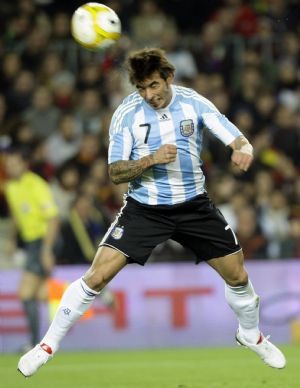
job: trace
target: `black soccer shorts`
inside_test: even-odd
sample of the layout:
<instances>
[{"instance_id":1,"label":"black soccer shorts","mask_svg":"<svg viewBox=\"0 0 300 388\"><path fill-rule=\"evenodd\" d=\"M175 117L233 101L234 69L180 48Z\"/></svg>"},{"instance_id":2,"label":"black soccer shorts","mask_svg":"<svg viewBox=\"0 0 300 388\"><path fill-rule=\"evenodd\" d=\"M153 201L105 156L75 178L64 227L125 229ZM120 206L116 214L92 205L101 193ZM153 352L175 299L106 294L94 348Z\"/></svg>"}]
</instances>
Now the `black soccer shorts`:
<instances>
[{"instance_id":1,"label":"black soccer shorts","mask_svg":"<svg viewBox=\"0 0 300 388\"><path fill-rule=\"evenodd\" d=\"M144 265L155 247L168 239L172 239L193 251L196 256L196 263L213 258L222 257L239 251L241 248L233 231L227 223L222 214L214 205L206 193L205 193L183 203L172 205L148 205L142 204L129 197L126 198L125 203L104 237L99 246L105 245L116 249L122 252L128 259L129 263L134 262Z\"/></svg>"},{"instance_id":2,"label":"black soccer shorts","mask_svg":"<svg viewBox=\"0 0 300 388\"><path fill-rule=\"evenodd\" d=\"M46 271L44 270L41 259L41 254L43 242L42 238L28 242L26 242L25 245L26 259L24 271L31 272L41 277L47 277L48 275Z\"/></svg>"}]
</instances>

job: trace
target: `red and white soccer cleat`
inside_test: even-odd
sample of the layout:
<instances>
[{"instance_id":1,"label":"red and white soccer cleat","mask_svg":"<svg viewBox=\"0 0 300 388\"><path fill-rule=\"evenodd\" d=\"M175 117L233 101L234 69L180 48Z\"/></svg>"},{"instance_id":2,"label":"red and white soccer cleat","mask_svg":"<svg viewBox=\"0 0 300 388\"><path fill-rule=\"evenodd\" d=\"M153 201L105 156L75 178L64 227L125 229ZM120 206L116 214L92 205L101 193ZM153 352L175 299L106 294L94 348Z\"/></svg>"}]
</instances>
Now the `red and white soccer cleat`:
<instances>
[{"instance_id":1,"label":"red and white soccer cleat","mask_svg":"<svg viewBox=\"0 0 300 388\"><path fill-rule=\"evenodd\" d=\"M244 338L242 338L241 334L237 330L236 336L236 340L238 345L244 346L250 349L256 353L267 365L271 367L280 369L285 367L286 363L285 357L281 351L273 344L269 340L270 336L264 337L261 333L260 336L259 341L255 344L247 342Z\"/></svg>"},{"instance_id":2,"label":"red and white soccer cleat","mask_svg":"<svg viewBox=\"0 0 300 388\"><path fill-rule=\"evenodd\" d=\"M21 357L18 364L18 369L25 377L29 377L36 373L39 368L47 362L52 359L53 355L52 349L48 345L44 344L37 344L36 346Z\"/></svg>"}]
</instances>

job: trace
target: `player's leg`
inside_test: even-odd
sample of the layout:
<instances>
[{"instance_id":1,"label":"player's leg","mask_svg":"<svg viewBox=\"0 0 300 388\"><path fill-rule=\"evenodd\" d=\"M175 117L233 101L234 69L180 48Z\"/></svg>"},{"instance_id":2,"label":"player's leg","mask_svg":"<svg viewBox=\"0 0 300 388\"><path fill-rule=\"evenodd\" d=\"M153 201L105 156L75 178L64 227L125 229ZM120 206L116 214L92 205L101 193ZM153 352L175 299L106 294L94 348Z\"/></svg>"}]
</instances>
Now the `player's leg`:
<instances>
[{"instance_id":1,"label":"player's leg","mask_svg":"<svg viewBox=\"0 0 300 388\"><path fill-rule=\"evenodd\" d=\"M54 318L46 334L40 343L21 358L18 365L18 369L23 375L27 377L33 374L52 357L59 347L60 343L69 330L75 323L89 308L100 291L126 264L126 258L124 254L119 251L109 247L101 246L98 250L92 265L83 278L77 280L70 284L63 295Z\"/></svg>"},{"instance_id":2,"label":"player's leg","mask_svg":"<svg viewBox=\"0 0 300 388\"><path fill-rule=\"evenodd\" d=\"M83 278L77 280L70 284L63 295L53 321L49 329L41 342L46 344L51 347L52 351L56 352L61 341L64 337L71 326L86 312L93 302L95 298L106 285L126 264L126 259L123 253L109 247L101 246L98 250L91 266Z\"/></svg>"},{"instance_id":3,"label":"player's leg","mask_svg":"<svg viewBox=\"0 0 300 388\"><path fill-rule=\"evenodd\" d=\"M175 228L174 223L167 214L162 215L162 208L154 211L128 199L114 221L101 242L97 253L91 267L82 278L72 283L65 291L54 319L41 343L22 357L19 363L19 369L26 377L35 373L37 369L50 359L69 329L90 306L100 291L126 264L129 260L144 265L155 246L169 238Z\"/></svg>"},{"instance_id":4,"label":"player's leg","mask_svg":"<svg viewBox=\"0 0 300 388\"><path fill-rule=\"evenodd\" d=\"M248 275L245 269L243 255L242 251L234 233L218 209L211 202L207 194L203 194L187 204L186 209L180 216L180 222L175 239L195 252L199 260L205 260L222 276L226 283L226 297L230 305L237 315L240 322L241 330L245 331L246 338L252 341L256 342L260 334L258 327L258 298L253 289L251 282L248 281Z\"/></svg>"},{"instance_id":5,"label":"player's leg","mask_svg":"<svg viewBox=\"0 0 300 388\"><path fill-rule=\"evenodd\" d=\"M225 281L225 296L228 303L235 313L239 322L239 327L236 336L238 344L248 347L260 356L263 361L268 365L275 368L282 368L287 364L284 356L280 350L268 340L268 337L264 337L259 328L259 297L255 292L251 282L248 278L248 275L244 266L244 260L242 250L237 253L218 258L211 259L207 261L210 266L216 270Z\"/></svg>"},{"instance_id":6,"label":"player's leg","mask_svg":"<svg viewBox=\"0 0 300 388\"><path fill-rule=\"evenodd\" d=\"M244 265L244 259L242 251L237 239L233 231L227 223L221 213L213 204L210 200L206 193L199 196L185 205L185 211L181 213L177 223L176 233L171 237L185 246L186 246L195 252L198 261L205 260L212 267L216 270L225 281L225 291L226 299L238 318L239 324L239 329L237 333L237 340L252 349L269 365L278 368L284 367L285 363L285 359L282 353L272 344L265 338L261 334L258 327L259 319L259 299L253 288Z\"/></svg>"},{"instance_id":7,"label":"player's leg","mask_svg":"<svg viewBox=\"0 0 300 388\"><path fill-rule=\"evenodd\" d=\"M40 287L44 280L39 275L32 272L25 271L22 276L19 286L18 295L22 303L25 314L27 320L28 326L30 333L30 344L35 345L39 338L39 321L40 323L39 314L38 303L39 303L37 295Z\"/></svg>"},{"instance_id":8,"label":"player's leg","mask_svg":"<svg viewBox=\"0 0 300 388\"><path fill-rule=\"evenodd\" d=\"M259 298L254 290L251 282L248 278L248 275L244 266L244 263L242 249L236 253L224 257L211 259L206 262L216 270L225 281L225 296L228 303L238 317L239 323L239 331L247 341L255 343L257 342L260 336L260 331L258 326L259 322Z\"/></svg>"}]
</instances>

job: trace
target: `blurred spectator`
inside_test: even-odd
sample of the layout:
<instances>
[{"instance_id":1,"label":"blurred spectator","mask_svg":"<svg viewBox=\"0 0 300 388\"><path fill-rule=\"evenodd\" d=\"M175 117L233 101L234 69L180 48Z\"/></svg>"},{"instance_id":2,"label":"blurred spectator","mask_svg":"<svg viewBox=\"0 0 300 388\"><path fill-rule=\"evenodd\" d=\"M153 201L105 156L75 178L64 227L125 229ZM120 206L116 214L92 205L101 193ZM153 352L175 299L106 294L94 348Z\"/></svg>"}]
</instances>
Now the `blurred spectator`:
<instances>
[{"instance_id":1,"label":"blurred spectator","mask_svg":"<svg viewBox=\"0 0 300 388\"><path fill-rule=\"evenodd\" d=\"M131 22L131 26L130 26L132 37L136 44L141 47L151 45L149 46L153 46L160 45L160 38L163 32L167 30L171 33L176 33L177 28L175 23L172 17L165 15L163 11L159 6L155 0L145 0L139 3L139 9L137 14L132 17Z\"/></svg>"},{"instance_id":2,"label":"blurred spectator","mask_svg":"<svg viewBox=\"0 0 300 388\"><path fill-rule=\"evenodd\" d=\"M60 45L62 43L70 37L70 15L67 14L63 12L59 12L54 15L52 27L52 37L51 41L56 43Z\"/></svg>"},{"instance_id":3,"label":"blurred spectator","mask_svg":"<svg viewBox=\"0 0 300 388\"><path fill-rule=\"evenodd\" d=\"M56 107L60 108L61 110L65 110L69 109L69 110L73 107L75 90L75 77L71 72L66 70L62 70L53 76L51 86L52 91L53 95L53 101Z\"/></svg>"},{"instance_id":4,"label":"blurred spectator","mask_svg":"<svg viewBox=\"0 0 300 388\"><path fill-rule=\"evenodd\" d=\"M24 47L24 37L26 37L30 30L30 16L20 13L16 13L14 8L14 12L8 20L6 24L6 28L4 38L5 45L10 49L14 47L20 49Z\"/></svg>"},{"instance_id":5,"label":"blurred spectator","mask_svg":"<svg viewBox=\"0 0 300 388\"><path fill-rule=\"evenodd\" d=\"M89 177L95 180L102 189L105 190L105 185L110 184L110 181L108 177L107 164L106 158L101 157L96 158L93 163L89 172Z\"/></svg>"},{"instance_id":6,"label":"blurred spectator","mask_svg":"<svg viewBox=\"0 0 300 388\"><path fill-rule=\"evenodd\" d=\"M101 157L95 160L92 165L89 174L88 179L83 183L82 187L82 191L85 192L85 187L87 183L89 183L88 187L94 186L94 197L96 198L96 202L99 202L109 208L112 212L122 203L123 199L123 194L126 192L127 186L122 184L116 186L112 184L108 176L107 167L107 160ZM120 194L116 194L116 192L120 192Z\"/></svg>"},{"instance_id":7,"label":"blurred spectator","mask_svg":"<svg viewBox=\"0 0 300 388\"><path fill-rule=\"evenodd\" d=\"M212 92L214 93L210 94L210 98L213 103L217 108L218 110L223 112L226 116L227 115L229 114L230 104L230 99L225 89L221 90L217 91L219 92Z\"/></svg>"},{"instance_id":8,"label":"blurred spectator","mask_svg":"<svg viewBox=\"0 0 300 388\"><path fill-rule=\"evenodd\" d=\"M279 106L275 114L273 132L274 130L273 139L273 146L278 150L289 156L294 164L300 168L300 156L299 152L300 140L300 133L296 125L296 115L295 111L284 105L279 105Z\"/></svg>"},{"instance_id":9,"label":"blurred spectator","mask_svg":"<svg viewBox=\"0 0 300 388\"><path fill-rule=\"evenodd\" d=\"M240 213L243 209L251 207L250 206L246 196L242 192L234 191L228 200L228 201L229 202L218 205L218 207L224 216L228 223L234 231L239 231L240 229ZM242 216L246 217L246 215L242 215Z\"/></svg>"},{"instance_id":10,"label":"blurred spectator","mask_svg":"<svg viewBox=\"0 0 300 388\"><path fill-rule=\"evenodd\" d=\"M296 217L300 219L300 176L297 176L292 187L291 194L291 212L293 217Z\"/></svg>"},{"instance_id":11,"label":"blurred spectator","mask_svg":"<svg viewBox=\"0 0 300 388\"><path fill-rule=\"evenodd\" d=\"M34 27L29 33L26 37L24 51L23 49L21 57L23 65L26 69L33 72L37 72L39 69L43 60L44 55L45 55L48 44L48 37L46 32L43 28Z\"/></svg>"},{"instance_id":12,"label":"blurred spectator","mask_svg":"<svg viewBox=\"0 0 300 388\"><path fill-rule=\"evenodd\" d=\"M85 89L81 94L79 106L75 114L76 119L79 124L81 133L85 133L98 134L101 132L101 115L103 107L101 99L99 93L96 89Z\"/></svg>"},{"instance_id":13,"label":"blurred spectator","mask_svg":"<svg viewBox=\"0 0 300 388\"><path fill-rule=\"evenodd\" d=\"M297 65L299 62L300 45L299 40L297 34L293 31L289 31L284 34L282 40L283 40L283 44L281 49L279 53L279 59L281 63L286 60L291 62Z\"/></svg>"},{"instance_id":14,"label":"blurred spectator","mask_svg":"<svg viewBox=\"0 0 300 388\"><path fill-rule=\"evenodd\" d=\"M195 60L193 56L190 51L180 46L180 40L179 36L175 31L167 30L162 33L160 44L162 48L166 51L167 57L171 63L175 66L176 70L175 77L175 81L178 81L187 79L192 80L197 74L197 68Z\"/></svg>"},{"instance_id":15,"label":"blurred spectator","mask_svg":"<svg viewBox=\"0 0 300 388\"><path fill-rule=\"evenodd\" d=\"M101 71L101 67L96 63L90 62L86 64L85 64L80 71L80 73L77 80L78 84L77 84L79 91L83 91L87 89L95 89L100 90L103 85L103 79Z\"/></svg>"},{"instance_id":16,"label":"blurred spectator","mask_svg":"<svg viewBox=\"0 0 300 388\"><path fill-rule=\"evenodd\" d=\"M42 177L47 181L51 181L54 175L55 171L54 165L47 159L47 148L46 143L43 139L42 141L36 141L32 146L32 151L30 159L30 169L34 172Z\"/></svg>"},{"instance_id":17,"label":"blurred spectator","mask_svg":"<svg viewBox=\"0 0 300 388\"><path fill-rule=\"evenodd\" d=\"M8 111L10 116L14 115L14 117L27 109L30 109L30 103L32 95L34 91L35 81L34 76L32 72L26 70L22 70L18 74L14 80L14 84L13 84L12 88L8 89L7 94L7 101Z\"/></svg>"},{"instance_id":18,"label":"blurred spectator","mask_svg":"<svg viewBox=\"0 0 300 388\"><path fill-rule=\"evenodd\" d=\"M216 177L215 181L211 182L211 195L214 202L219 206L228 203L233 194L238 191L237 181L236 181L232 175L225 172L223 174L219 173Z\"/></svg>"},{"instance_id":19,"label":"blurred spectator","mask_svg":"<svg viewBox=\"0 0 300 388\"><path fill-rule=\"evenodd\" d=\"M272 123L274 116L275 110L277 106L276 96L269 90L262 90L258 95L256 100L255 103L255 109L256 125L258 126L255 131L256 133L261 128Z\"/></svg>"},{"instance_id":20,"label":"blurred spectator","mask_svg":"<svg viewBox=\"0 0 300 388\"><path fill-rule=\"evenodd\" d=\"M84 134L82 139L78 153L73 157L68 159L64 164L65 165L69 164L74 165L77 169L80 175L81 179L88 175L90 171L92 165L99 155L100 144L98 136L91 134Z\"/></svg>"},{"instance_id":21,"label":"blurred spectator","mask_svg":"<svg viewBox=\"0 0 300 388\"><path fill-rule=\"evenodd\" d=\"M62 223L61 232L61 236L62 243L59 249L57 250L58 262L62 264L68 264L85 263L89 262L94 258L95 248L100 241L101 237L103 237L107 229L107 225L103 216L100 211L93 206L93 202L89 195L79 194L74 201L69 214L68 220Z\"/></svg>"},{"instance_id":22,"label":"blurred spectator","mask_svg":"<svg viewBox=\"0 0 300 388\"><path fill-rule=\"evenodd\" d=\"M53 248L58 230L58 211L47 183L40 177L28 170L27 156L19 150L11 150L6 156L4 162L8 180L5 187L5 194L16 226L20 234L25 247L27 257L24 270L21 279L18 293L23 305L28 324L31 337L29 346L33 346L38 341L39 335L39 321L38 300L46 300L45 289L45 281L51 274L53 268L54 262Z\"/></svg>"},{"instance_id":23,"label":"blurred spectator","mask_svg":"<svg viewBox=\"0 0 300 388\"><path fill-rule=\"evenodd\" d=\"M203 72L198 72L196 76L193 81L192 88L194 88L197 92L205 97L207 97L209 96L210 88L209 80L209 76L207 73Z\"/></svg>"},{"instance_id":24,"label":"blurred spectator","mask_svg":"<svg viewBox=\"0 0 300 388\"><path fill-rule=\"evenodd\" d=\"M292 257L290 258L296 257L300 258L300 218L296 218L291 220L290 225L291 246L291 248L287 257Z\"/></svg>"},{"instance_id":25,"label":"blurred spectator","mask_svg":"<svg viewBox=\"0 0 300 388\"><path fill-rule=\"evenodd\" d=\"M257 16L254 10L249 3L241 0L230 0L230 3L234 5L235 11L235 15L233 25L233 32L234 32L246 38L248 38L255 35L257 31Z\"/></svg>"},{"instance_id":26,"label":"blurred spectator","mask_svg":"<svg viewBox=\"0 0 300 388\"><path fill-rule=\"evenodd\" d=\"M289 217L290 213L287 205L287 201L283 193L278 190L274 190L270 195L269 202L264 205L261 209L260 222L261 228L268 240L267 252L267 256L271 258L280 258L284 253L285 246L288 242L290 231Z\"/></svg>"},{"instance_id":27,"label":"blurred spectator","mask_svg":"<svg viewBox=\"0 0 300 388\"><path fill-rule=\"evenodd\" d=\"M117 69L112 69L105 77L105 83L106 89L108 93L107 97L107 101L109 108L113 110L117 108L117 107L121 102L124 97L125 92L126 88L126 83L123 77L123 74Z\"/></svg>"},{"instance_id":28,"label":"blurred spectator","mask_svg":"<svg viewBox=\"0 0 300 388\"><path fill-rule=\"evenodd\" d=\"M277 86L279 90L294 90L298 87L300 86L300 82L299 81L297 63L293 63L292 61L288 60L284 60L279 63L278 70L278 77Z\"/></svg>"},{"instance_id":29,"label":"blurred spectator","mask_svg":"<svg viewBox=\"0 0 300 388\"><path fill-rule=\"evenodd\" d=\"M299 22L299 19L297 19L297 14L295 15L292 11L292 9L288 7L289 3L284 0L273 0L267 3L267 10L266 15L272 23L272 30L276 33L281 33L291 28L295 27L295 23ZM280 21L280 23L277 22Z\"/></svg>"},{"instance_id":30,"label":"blurred spectator","mask_svg":"<svg viewBox=\"0 0 300 388\"><path fill-rule=\"evenodd\" d=\"M13 144L18 148L21 148L29 150L32 149L37 139L31 126L25 121L21 120L17 120L12 126L10 130L10 135L12 139Z\"/></svg>"},{"instance_id":31,"label":"blurred spectator","mask_svg":"<svg viewBox=\"0 0 300 388\"><path fill-rule=\"evenodd\" d=\"M32 105L28 110L24 112L24 118L32 128L36 137L43 139L51 135L57 129L58 122L60 115L60 110L53 106L53 101L51 93L46 87L41 86L36 89L33 96Z\"/></svg>"},{"instance_id":32,"label":"blurred spectator","mask_svg":"<svg viewBox=\"0 0 300 388\"><path fill-rule=\"evenodd\" d=\"M56 52L47 52L44 57L39 72L39 82L43 85L47 87L52 87L53 78L63 69L63 63L60 55Z\"/></svg>"},{"instance_id":33,"label":"blurred spectator","mask_svg":"<svg viewBox=\"0 0 300 388\"><path fill-rule=\"evenodd\" d=\"M254 208L248 206L240 208L237 214L237 222L236 231L237 237L241 244L243 244L243 250L245 259L261 259L267 257L267 243L266 239L263 234L257 221L257 216Z\"/></svg>"},{"instance_id":34,"label":"blurred spectator","mask_svg":"<svg viewBox=\"0 0 300 388\"><path fill-rule=\"evenodd\" d=\"M47 160L51 162L56 168L72 157L78 152L80 147L81 135L79 132L79 127L78 122L73 115L68 114L64 114L59 120L57 130L51 135L47 138L46 143L46 156Z\"/></svg>"},{"instance_id":35,"label":"blurred spectator","mask_svg":"<svg viewBox=\"0 0 300 388\"><path fill-rule=\"evenodd\" d=\"M100 211L103 217L104 222L108 225L113 221L113 215L111 211L107 204L108 203L107 198L108 198L107 193L103 195L103 190L105 193L105 186L101 182L99 183L93 176L89 176L84 180L80 186L80 193L89 197L92 202L94 207ZM110 195L112 191L110 187L109 193Z\"/></svg>"},{"instance_id":36,"label":"blurred spectator","mask_svg":"<svg viewBox=\"0 0 300 388\"><path fill-rule=\"evenodd\" d=\"M79 186L80 179L78 169L74 166L70 164L62 167L57 170L55 177L51 183L51 188L54 198L59 210L59 216L61 220L65 220L68 218L71 206L76 196Z\"/></svg>"},{"instance_id":37,"label":"blurred spectator","mask_svg":"<svg viewBox=\"0 0 300 388\"><path fill-rule=\"evenodd\" d=\"M248 66L243 69L241 73L239 82L238 87L233 99L235 109L233 110L246 108L252 112L254 112L254 108L256 99L260 92L262 85L263 85L261 72L257 67L253 66Z\"/></svg>"},{"instance_id":38,"label":"blurred spectator","mask_svg":"<svg viewBox=\"0 0 300 388\"><path fill-rule=\"evenodd\" d=\"M257 172L254 179L254 183L256 188L255 199L256 203L255 204L258 209L259 210L264 207L269 205L268 204L270 199L271 194L274 190L275 183L271 174L269 170L262 169L261 170Z\"/></svg>"},{"instance_id":39,"label":"blurred spectator","mask_svg":"<svg viewBox=\"0 0 300 388\"><path fill-rule=\"evenodd\" d=\"M2 129L1 132L4 132L5 127L6 123L7 115L7 109L6 100L4 96L0 94L0 128Z\"/></svg>"},{"instance_id":40,"label":"blurred spectator","mask_svg":"<svg viewBox=\"0 0 300 388\"><path fill-rule=\"evenodd\" d=\"M0 76L0 82L1 90L5 93L12 87L17 76L20 72L22 69L22 65L20 56L15 52L9 52L4 55L2 62Z\"/></svg>"},{"instance_id":41,"label":"blurred spectator","mask_svg":"<svg viewBox=\"0 0 300 388\"><path fill-rule=\"evenodd\" d=\"M198 68L201 72L208 73L217 72L222 74L227 79L231 79L232 53L232 49L230 44L225 40L223 27L219 22L211 20L203 25L199 41L199 47L197 47L196 58Z\"/></svg>"},{"instance_id":42,"label":"blurred spectator","mask_svg":"<svg viewBox=\"0 0 300 388\"><path fill-rule=\"evenodd\" d=\"M233 122L247 137L251 137L253 134L255 130L254 125L255 125L254 121L254 117L251 113L250 111L245 108L244 109L240 109L235 112L233 118Z\"/></svg>"}]
</instances>

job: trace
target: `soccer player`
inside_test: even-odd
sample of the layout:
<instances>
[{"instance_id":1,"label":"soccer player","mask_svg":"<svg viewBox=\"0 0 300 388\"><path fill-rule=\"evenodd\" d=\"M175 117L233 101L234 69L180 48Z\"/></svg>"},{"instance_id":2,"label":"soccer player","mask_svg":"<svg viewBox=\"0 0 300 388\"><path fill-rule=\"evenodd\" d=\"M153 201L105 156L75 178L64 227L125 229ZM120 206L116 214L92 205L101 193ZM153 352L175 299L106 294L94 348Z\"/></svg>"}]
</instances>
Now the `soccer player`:
<instances>
[{"instance_id":1,"label":"soccer player","mask_svg":"<svg viewBox=\"0 0 300 388\"><path fill-rule=\"evenodd\" d=\"M47 296L45 292L46 288L46 279L51 273L54 263L53 249L58 229L58 210L47 182L36 174L28 170L26 154L20 150L15 149L8 152L5 156L5 169L8 176L8 180L5 186L5 195L10 208L12 217L24 243L26 254L26 261L19 287L19 297L22 302L24 310L26 316L31 337L30 343L30 347L36 344L39 338L39 319L38 306L39 300L45 300Z\"/></svg>"},{"instance_id":2,"label":"soccer player","mask_svg":"<svg viewBox=\"0 0 300 388\"><path fill-rule=\"evenodd\" d=\"M138 90L128 96L116 110L111 121L109 153L109 176L115 184L129 182L128 194L119 213L102 240L91 266L83 277L72 283L64 293L54 319L42 341L20 359L18 369L26 376L32 375L56 353L63 338L71 327L91 305L95 298L113 277L129 263L145 264L154 247L170 238L191 249L196 254L197 262L205 261L225 280L225 297L238 319L239 324L236 336L238 343L249 348L259 355L265 363L274 368L283 368L286 362L283 354L259 330L259 298L252 285L244 265L243 253L235 234L222 215L210 200L205 188L205 179L201 168L202 162L200 158L204 126L232 150L231 161L243 171L247 171L253 159L252 147L242 133L205 98L189 88L172 85L175 69L160 49L150 48L131 53L126 61L130 80Z\"/></svg>"}]
</instances>

